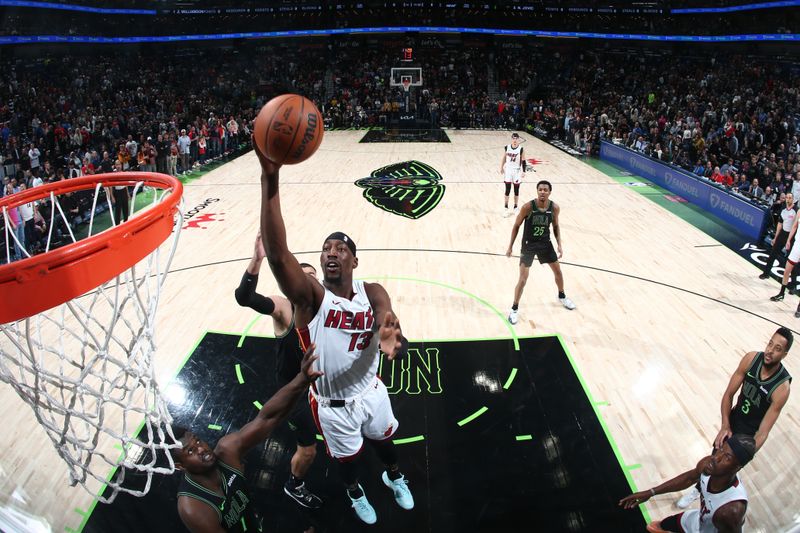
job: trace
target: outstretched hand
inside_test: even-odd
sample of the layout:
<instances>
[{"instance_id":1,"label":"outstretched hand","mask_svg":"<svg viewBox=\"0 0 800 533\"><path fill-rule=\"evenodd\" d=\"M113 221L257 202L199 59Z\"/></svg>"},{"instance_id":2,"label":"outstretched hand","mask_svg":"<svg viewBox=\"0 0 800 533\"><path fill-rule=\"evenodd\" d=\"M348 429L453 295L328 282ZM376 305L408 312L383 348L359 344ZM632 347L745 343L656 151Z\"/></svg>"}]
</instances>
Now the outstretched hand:
<instances>
[{"instance_id":1,"label":"outstretched hand","mask_svg":"<svg viewBox=\"0 0 800 533\"><path fill-rule=\"evenodd\" d=\"M260 151L253 135L251 135L251 143L256 154L262 169L262 176L269 176L267 177L277 176L280 166L269 159Z\"/></svg>"},{"instance_id":2,"label":"outstretched hand","mask_svg":"<svg viewBox=\"0 0 800 533\"><path fill-rule=\"evenodd\" d=\"M651 491L642 491L630 495L624 498L619 501L619 506L620 506L626 509L630 509L635 507L649 500L651 496Z\"/></svg>"},{"instance_id":3,"label":"outstretched hand","mask_svg":"<svg viewBox=\"0 0 800 533\"><path fill-rule=\"evenodd\" d=\"M262 237L261 236L261 232L259 231L255 242L254 249L254 259L261 262L265 258L266 254L264 246Z\"/></svg>"},{"instance_id":4,"label":"outstretched hand","mask_svg":"<svg viewBox=\"0 0 800 533\"><path fill-rule=\"evenodd\" d=\"M380 326L379 333L380 348L387 356L388 360L393 360L398 354L402 345L402 335L399 320L392 311L387 311Z\"/></svg>"},{"instance_id":5,"label":"outstretched hand","mask_svg":"<svg viewBox=\"0 0 800 533\"><path fill-rule=\"evenodd\" d=\"M309 384L317 380L320 376L324 375L324 373L314 369L313 364L320 358L314 353L316 347L315 343L311 343L305 352L301 364L301 372Z\"/></svg>"}]
</instances>

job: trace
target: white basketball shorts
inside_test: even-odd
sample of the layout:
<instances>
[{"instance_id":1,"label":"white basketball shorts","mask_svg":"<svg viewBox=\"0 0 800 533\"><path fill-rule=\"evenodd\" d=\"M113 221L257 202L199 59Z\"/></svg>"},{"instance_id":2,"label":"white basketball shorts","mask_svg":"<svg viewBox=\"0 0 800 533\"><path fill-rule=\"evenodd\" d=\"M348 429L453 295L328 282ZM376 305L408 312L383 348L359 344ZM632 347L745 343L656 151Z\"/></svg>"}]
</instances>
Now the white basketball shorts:
<instances>
[{"instance_id":1,"label":"white basketball shorts","mask_svg":"<svg viewBox=\"0 0 800 533\"><path fill-rule=\"evenodd\" d=\"M792 264L797 264L800 259L800 234L795 239L794 243L789 254L788 259Z\"/></svg>"},{"instance_id":2,"label":"white basketball shorts","mask_svg":"<svg viewBox=\"0 0 800 533\"><path fill-rule=\"evenodd\" d=\"M398 428L399 423L393 413L387 389L381 380L376 377L373 384L357 398L345 400L344 406L332 406L330 399L319 397L310 389L309 394L309 401L314 419L324 439L330 456L337 459L346 460L355 457L363 448L363 439L384 440L392 437Z\"/></svg>"},{"instance_id":3,"label":"white basketball shorts","mask_svg":"<svg viewBox=\"0 0 800 533\"><path fill-rule=\"evenodd\" d=\"M504 175L504 182L507 183L520 184L521 182L522 172L520 167L511 168L506 167Z\"/></svg>"}]
</instances>

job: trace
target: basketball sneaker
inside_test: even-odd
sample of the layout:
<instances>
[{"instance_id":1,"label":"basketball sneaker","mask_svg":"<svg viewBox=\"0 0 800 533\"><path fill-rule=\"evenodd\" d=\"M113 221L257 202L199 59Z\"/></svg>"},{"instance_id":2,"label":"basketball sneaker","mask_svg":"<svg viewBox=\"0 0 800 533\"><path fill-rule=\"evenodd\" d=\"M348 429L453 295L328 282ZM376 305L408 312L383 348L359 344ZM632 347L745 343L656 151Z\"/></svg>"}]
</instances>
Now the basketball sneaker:
<instances>
[{"instance_id":1,"label":"basketball sneaker","mask_svg":"<svg viewBox=\"0 0 800 533\"><path fill-rule=\"evenodd\" d=\"M407 484L407 480L402 475L396 480L391 480L385 470L382 475L382 479L385 485L390 488L393 492L395 500L400 507L406 510L411 510L414 506L414 502L413 497Z\"/></svg>"},{"instance_id":2,"label":"basketball sneaker","mask_svg":"<svg viewBox=\"0 0 800 533\"><path fill-rule=\"evenodd\" d=\"M512 214L512 212L507 208L509 207L505 207L503 216L506 218L510 217Z\"/></svg>"},{"instance_id":3,"label":"basketball sneaker","mask_svg":"<svg viewBox=\"0 0 800 533\"><path fill-rule=\"evenodd\" d=\"M784 298L784 294L780 293L771 297L770 296L770 300L776 302L782 301Z\"/></svg>"},{"instance_id":4,"label":"basketball sneaker","mask_svg":"<svg viewBox=\"0 0 800 533\"><path fill-rule=\"evenodd\" d=\"M559 298L560 303L566 308L569 310L573 310L576 308L576 304L569 298L567 297L563 297L565 298Z\"/></svg>"},{"instance_id":5,"label":"basketball sneaker","mask_svg":"<svg viewBox=\"0 0 800 533\"><path fill-rule=\"evenodd\" d=\"M700 497L700 493L696 486L690 489L687 493L677 500L676 505L679 508L684 509L688 507L695 501Z\"/></svg>"},{"instance_id":6,"label":"basketball sneaker","mask_svg":"<svg viewBox=\"0 0 800 533\"><path fill-rule=\"evenodd\" d=\"M361 497L354 499L348 495L352 503L352 506L359 519L368 524L375 524L377 520L377 516L374 509L368 501L361 485L358 486L362 493Z\"/></svg>"},{"instance_id":7,"label":"basketball sneaker","mask_svg":"<svg viewBox=\"0 0 800 533\"><path fill-rule=\"evenodd\" d=\"M513 210L513 215L516 217L519 213L519 208L515 206Z\"/></svg>"},{"instance_id":8,"label":"basketball sneaker","mask_svg":"<svg viewBox=\"0 0 800 533\"><path fill-rule=\"evenodd\" d=\"M769 274L767 273L761 273L763 274L759 275L759 279L760 279L764 280L769 278Z\"/></svg>"},{"instance_id":9,"label":"basketball sneaker","mask_svg":"<svg viewBox=\"0 0 800 533\"><path fill-rule=\"evenodd\" d=\"M800 318L800 305L799 305L794 314L795 318Z\"/></svg>"},{"instance_id":10,"label":"basketball sneaker","mask_svg":"<svg viewBox=\"0 0 800 533\"><path fill-rule=\"evenodd\" d=\"M322 505L322 501L319 497L312 493L306 488L304 483L292 488L290 486L287 482L284 486L284 492L295 501L303 507L311 509L319 509Z\"/></svg>"},{"instance_id":11,"label":"basketball sneaker","mask_svg":"<svg viewBox=\"0 0 800 533\"><path fill-rule=\"evenodd\" d=\"M518 310L512 309L508 315L508 319L509 323L513 325L517 324L518 320Z\"/></svg>"}]
</instances>

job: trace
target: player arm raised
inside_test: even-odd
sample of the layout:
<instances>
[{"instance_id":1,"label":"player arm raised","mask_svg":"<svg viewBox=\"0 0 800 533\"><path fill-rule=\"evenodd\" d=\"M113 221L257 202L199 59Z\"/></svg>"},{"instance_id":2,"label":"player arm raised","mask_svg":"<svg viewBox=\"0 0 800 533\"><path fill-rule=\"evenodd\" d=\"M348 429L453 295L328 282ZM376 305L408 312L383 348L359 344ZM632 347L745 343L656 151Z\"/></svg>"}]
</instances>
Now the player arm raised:
<instances>
[{"instance_id":1,"label":"player arm raised","mask_svg":"<svg viewBox=\"0 0 800 533\"><path fill-rule=\"evenodd\" d=\"M511 239L506 252L506 256L510 257L512 253L512 249L520 228L524 221L530 214L533 208L533 201L523 204L523 205L515 220L511 235Z\"/></svg>"},{"instance_id":2,"label":"player arm raised","mask_svg":"<svg viewBox=\"0 0 800 533\"><path fill-rule=\"evenodd\" d=\"M304 354L301 364L301 370L292 381L277 391L261 409L254 419L247 423L238 431L226 435L218 442L215 451L221 458L233 466L238 467L241 463L241 458L256 445L266 439L279 424L288 416L297 400L308 388L310 384L323 374L313 369L313 363L319 358L314 354L315 344L312 343Z\"/></svg>"},{"instance_id":3,"label":"player arm raised","mask_svg":"<svg viewBox=\"0 0 800 533\"><path fill-rule=\"evenodd\" d=\"M280 166L270 161L262 154L254 143L254 150L262 167L261 184L262 188L261 233L267 260L281 290L301 313L308 313L309 318L318 308L323 298L324 288L304 273L298 261L288 249L285 225L282 217L279 196L279 172Z\"/></svg>"},{"instance_id":4,"label":"player arm raised","mask_svg":"<svg viewBox=\"0 0 800 533\"><path fill-rule=\"evenodd\" d=\"M680 491L684 490L697 482L707 463L711 460L710 455L700 460L694 469L685 472L653 488L632 494L620 500L619 505L626 509L630 509L649 500L652 497L658 494L663 494Z\"/></svg>"},{"instance_id":5,"label":"player arm raised","mask_svg":"<svg viewBox=\"0 0 800 533\"><path fill-rule=\"evenodd\" d=\"M260 231L255 241L254 252L240 284L235 291L236 302L241 306L250 308L261 314L272 316L275 324L276 334L280 334L286 331L291 323L292 317L292 308L288 300L282 296L276 295L267 297L255 292L258 280L261 264L266 255Z\"/></svg>"},{"instance_id":6,"label":"player arm raised","mask_svg":"<svg viewBox=\"0 0 800 533\"><path fill-rule=\"evenodd\" d=\"M789 381L785 381L772 393L770 406L764 416L754 437L755 441L755 448L757 452L767 439L769 434L783 407L787 403L790 391L790 385Z\"/></svg>"},{"instance_id":7,"label":"player arm raised","mask_svg":"<svg viewBox=\"0 0 800 533\"><path fill-rule=\"evenodd\" d=\"M408 342L402 334L399 320L393 312L391 300L386 290L378 283L365 283L365 289L371 305L374 311L376 325L379 333L380 349L386 354L388 359L402 358L408 350Z\"/></svg>"},{"instance_id":8,"label":"player arm raised","mask_svg":"<svg viewBox=\"0 0 800 533\"><path fill-rule=\"evenodd\" d=\"M559 221L560 207L553 201L553 219L552 221L553 231L557 244L557 252L559 260L562 257L563 253L562 247Z\"/></svg>"},{"instance_id":9,"label":"player arm raised","mask_svg":"<svg viewBox=\"0 0 800 533\"><path fill-rule=\"evenodd\" d=\"M714 441L714 448L720 449L726 439L732 435L730 424L730 416L733 403L733 398L735 394L739 389L744 381L745 375L757 352L748 352L741 360L736 370L731 377L721 400L721 428Z\"/></svg>"}]
</instances>

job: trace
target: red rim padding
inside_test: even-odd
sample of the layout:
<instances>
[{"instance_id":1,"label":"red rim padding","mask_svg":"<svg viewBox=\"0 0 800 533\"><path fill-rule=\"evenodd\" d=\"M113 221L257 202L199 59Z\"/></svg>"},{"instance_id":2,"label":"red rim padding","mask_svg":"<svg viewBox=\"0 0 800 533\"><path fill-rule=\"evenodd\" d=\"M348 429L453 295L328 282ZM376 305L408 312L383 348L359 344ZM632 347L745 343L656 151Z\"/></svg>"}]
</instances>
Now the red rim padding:
<instances>
[{"instance_id":1,"label":"red rim padding","mask_svg":"<svg viewBox=\"0 0 800 533\"><path fill-rule=\"evenodd\" d=\"M66 302L96 288L125 271L156 249L172 233L175 213L182 193L182 183L175 178L164 174L137 172L102 174L64 180L29 189L0 199L0 213L5 205L9 208L48 197L52 191L57 196L81 190L94 189L99 181L105 186L133 186L138 182L160 189L172 188L172 193L157 204L136 214L128 221L98 234L49 252L0 266L0 324L12 322L29 317Z\"/></svg>"}]
</instances>

